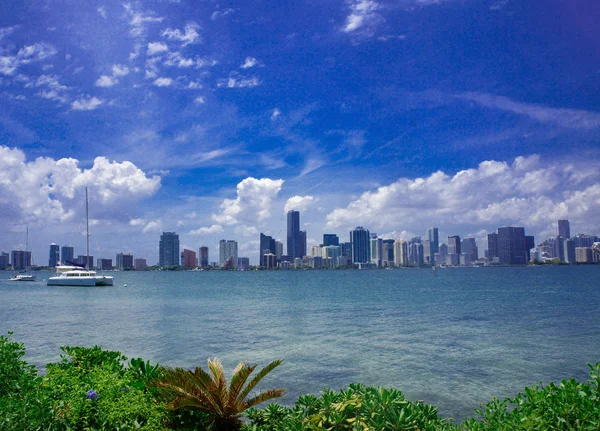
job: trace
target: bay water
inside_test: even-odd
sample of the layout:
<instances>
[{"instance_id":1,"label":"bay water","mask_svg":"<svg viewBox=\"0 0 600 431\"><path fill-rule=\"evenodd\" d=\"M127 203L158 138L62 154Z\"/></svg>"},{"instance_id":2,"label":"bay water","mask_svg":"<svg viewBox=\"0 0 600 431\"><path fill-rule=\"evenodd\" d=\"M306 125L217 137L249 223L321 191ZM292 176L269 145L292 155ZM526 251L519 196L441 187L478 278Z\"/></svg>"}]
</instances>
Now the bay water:
<instances>
[{"instance_id":1,"label":"bay water","mask_svg":"<svg viewBox=\"0 0 600 431\"><path fill-rule=\"evenodd\" d=\"M286 360L263 381L262 387L285 387L289 392L280 402L290 405L300 394L319 393L325 387L340 389L353 382L401 389L409 399L436 404L442 416L460 420L472 415L480 402L516 395L525 386L572 377L587 381L589 363L600 361L600 265L591 266L468 268L427 269L299 271L114 272L114 287L49 287L44 284L50 273L39 271L37 283L9 282L10 272L0 272L0 334L14 331L14 339L26 343L28 360L42 369L46 363L58 360L61 345L93 345L167 365L190 368L199 365L205 367L207 358L220 357L229 374L240 360L263 365L278 357Z\"/></svg>"}]
</instances>

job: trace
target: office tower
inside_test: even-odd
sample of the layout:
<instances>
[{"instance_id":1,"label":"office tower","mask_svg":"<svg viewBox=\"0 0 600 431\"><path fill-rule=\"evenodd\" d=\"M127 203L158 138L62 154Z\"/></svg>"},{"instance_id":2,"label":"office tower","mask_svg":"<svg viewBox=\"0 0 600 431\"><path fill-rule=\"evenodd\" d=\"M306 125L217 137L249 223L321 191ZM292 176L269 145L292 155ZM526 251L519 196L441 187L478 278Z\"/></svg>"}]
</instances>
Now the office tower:
<instances>
[{"instance_id":1,"label":"office tower","mask_svg":"<svg viewBox=\"0 0 600 431\"><path fill-rule=\"evenodd\" d=\"M352 257L352 246L351 242L345 242L340 244L342 257L343 256L348 257L350 260Z\"/></svg>"},{"instance_id":2,"label":"office tower","mask_svg":"<svg viewBox=\"0 0 600 431\"><path fill-rule=\"evenodd\" d=\"M462 253L466 253L470 255L470 262L476 261L479 257L478 253L478 249L475 238L464 238L461 243L461 251Z\"/></svg>"},{"instance_id":3,"label":"office tower","mask_svg":"<svg viewBox=\"0 0 600 431\"><path fill-rule=\"evenodd\" d=\"M6 270L10 265L10 257L9 253L3 252L1 253L0 254L0 270Z\"/></svg>"},{"instance_id":4,"label":"office tower","mask_svg":"<svg viewBox=\"0 0 600 431\"><path fill-rule=\"evenodd\" d=\"M268 253L276 254L276 241L270 236L265 235L262 233L260 233L259 250L259 266L266 266L264 260L264 255Z\"/></svg>"},{"instance_id":5,"label":"office tower","mask_svg":"<svg viewBox=\"0 0 600 431\"><path fill-rule=\"evenodd\" d=\"M461 243L460 238L457 234L456 236L449 236L448 239L448 254L455 254L460 255L461 253Z\"/></svg>"},{"instance_id":6,"label":"office tower","mask_svg":"<svg viewBox=\"0 0 600 431\"><path fill-rule=\"evenodd\" d=\"M106 258L99 258L97 261L97 266L99 270L112 270L112 259Z\"/></svg>"},{"instance_id":7,"label":"office tower","mask_svg":"<svg viewBox=\"0 0 600 431\"><path fill-rule=\"evenodd\" d=\"M277 268L277 258L275 254L271 253L266 253L264 256L264 264L265 268L270 269Z\"/></svg>"},{"instance_id":8,"label":"office tower","mask_svg":"<svg viewBox=\"0 0 600 431\"><path fill-rule=\"evenodd\" d=\"M74 262L75 257L74 252L74 247L69 245L61 246L61 250L60 254L61 258L61 263L65 265L69 265L69 262Z\"/></svg>"},{"instance_id":9,"label":"office tower","mask_svg":"<svg viewBox=\"0 0 600 431\"><path fill-rule=\"evenodd\" d=\"M52 268L56 267L57 266L59 261L60 261L60 246L59 246L54 243L53 242L50 246L49 253L49 262L48 266Z\"/></svg>"},{"instance_id":10,"label":"office tower","mask_svg":"<svg viewBox=\"0 0 600 431\"><path fill-rule=\"evenodd\" d=\"M430 242L430 248L431 262L434 262L432 257L436 254L434 253L439 253L439 239L438 228L436 227L430 227L427 233L427 237Z\"/></svg>"},{"instance_id":11,"label":"office tower","mask_svg":"<svg viewBox=\"0 0 600 431\"><path fill-rule=\"evenodd\" d=\"M492 234L488 234L488 259L493 262L494 258L498 258L498 234L496 233L490 233Z\"/></svg>"},{"instance_id":12,"label":"office tower","mask_svg":"<svg viewBox=\"0 0 600 431\"><path fill-rule=\"evenodd\" d=\"M307 254L307 232L305 231L300 231L300 250L302 257L306 256Z\"/></svg>"},{"instance_id":13,"label":"office tower","mask_svg":"<svg viewBox=\"0 0 600 431\"><path fill-rule=\"evenodd\" d=\"M116 265L117 269L122 270L129 269L133 269L134 265L134 262L133 255L129 254L119 253L116 256Z\"/></svg>"},{"instance_id":14,"label":"office tower","mask_svg":"<svg viewBox=\"0 0 600 431\"><path fill-rule=\"evenodd\" d=\"M370 233L370 261L378 267L382 267L383 249L383 243L381 238L378 238L376 233Z\"/></svg>"},{"instance_id":15,"label":"office tower","mask_svg":"<svg viewBox=\"0 0 600 431\"><path fill-rule=\"evenodd\" d=\"M469 253L464 252L459 255L459 264L462 266L467 266L471 265L471 259L472 255Z\"/></svg>"},{"instance_id":16,"label":"office tower","mask_svg":"<svg viewBox=\"0 0 600 431\"><path fill-rule=\"evenodd\" d=\"M384 239L383 242L383 266L387 267L391 267L394 266L394 242L396 242L392 239Z\"/></svg>"},{"instance_id":17,"label":"office tower","mask_svg":"<svg viewBox=\"0 0 600 431\"><path fill-rule=\"evenodd\" d=\"M11 260L13 270L23 270L31 266L31 252L27 251L17 250L11 250L11 257L10 262Z\"/></svg>"},{"instance_id":18,"label":"office tower","mask_svg":"<svg viewBox=\"0 0 600 431\"><path fill-rule=\"evenodd\" d=\"M569 238L571 237L570 232L570 225L568 220L558 220L558 236L562 237L563 238Z\"/></svg>"},{"instance_id":19,"label":"office tower","mask_svg":"<svg viewBox=\"0 0 600 431\"><path fill-rule=\"evenodd\" d=\"M518 265L526 264L525 243L525 233L523 227L502 227L498 229L498 254L499 262L503 264Z\"/></svg>"},{"instance_id":20,"label":"office tower","mask_svg":"<svg viewBox=\"0 0 600 431\"><path fill-rule=\"evenodd\" d=\"M565 262L572 264L576 262L576 253L575 249L576 249L574 240L569 238L565 238L564 240L563 238L563 247L565 259Z\"/></svg>"},{"instance_id":21,"label":"office tower","mask_svg":"<svg viewBox=\"0 0 600 431\"><path fill-rule=\"evenodd\" d=\"M323 237L323 246L339 246L339 237L335 234L324 234Z\"/></svg>"},{"instance_id":22,"label":"office tower","mask_svg":"<svg viewBox=\"0 0 600 431\"><path fill-rule=\"evenodd\" d=\"M163 232L160 238L159 247L159 266L164 267L175 266L179 266L180 251L179 236L174 232Z\"/></svg>"},{"instance_id":23,"label":"office tower","mask_svg":"<svg viewBox=\"0 0 600 431\"><path fill-rule=\"evenodd\" d=\"M323 252L321 246L312 246L311 249L311 254L309 255L313 256L317 255L321 256Z\"/></svg>"},{"instance_id":24,"label":"office tower","mask_svg":"<svg viewBox=\"0 0 600 431\"><path fill-rule=\"evenodd\" d=\"M554 258L558 258L561 262L565 261L564 238L559 236L553 239L553 253L552 253Z\"/></svg>"},{"instance_id":25,"label":"office tower","mask_svg":"<svg viewBox=\"0 0 600 431\"><path fill-rule=\"evenodd\" d=\"M248 270L250 265L249 262L249 258L247 257L238 257L238 265L237 265L239 270Z\"/></svg>"},{"instance_id":26,"label":"office tower","mask_svg":"<svg viewBox=\"0 0 600 431\"><path fill-rule=\"evenodd\" d=\"M197 257L196 252L192 250L184 249L183 252L182 266L185 268L190 269L194 269L197 265Z\"/></svg>"},{"instance_id":27,"label":"office tower","mask_svg":"<svg viewBox=\"0 0 600 431\"><path fill-rule=\"evenodd\" d=\"M202 268L207 268L209 265L209 248L206 246L201 246L199 250L199 267Z\"/></svg>"},{"instance_id":28,"label":"office tower","mask_svg":"<svg viewBox=\"0 0 600 431\"><path fill-rule=\"evenodd\" d=\"M287 255L293 260L298 257L303 257L301 240L300 221L300 214L298 211L290 210L287 214Z\"/></svg>"},{"instance_id":29,"label":"office tower","mask_svg":"<svg viewBox=\"0 0 600 431\"><path fill-rule=\"evenodd\" d=\"M407 242L401 239L397 239L394 243L394 262L396 266L403 267L408 265L408 257Z\"/></svg>"},{"instance_id":30,"label":"office tower","mask_svg":"<svg viewBox=\"0 0 600 431\"><path fill-rule=\"evenodd\" d=\"M146 270L147 268L147 263L145 258L136 258L134 261L134 269L137 270Z\"/></svg>"},{"instance_id":31,"label":"office tower","mask_svg":"<svg viewBox=\"0 0 600 431\"><path fill-rule=\"evenodd\" d=\"M579 263L589 263L593 262L593 257L592 248L586 247L576 247L576 262Z\"/></svg>"},{"instance_id":32,"label":"office tower","mask_svg":"<svg viewBox=\"0 0 600 431\"><path fill-rule=\"evenodd\" d=\"M340 246L330 245L331 246L326 246L322 247L322 252L321 257L326 258L333 259L334 261L338 261L341 256L341 248Z\"/></svg>"},{"instance_id":33,"label":"office tower","mask_svg":"<svg viewBox=\"0 0 600 431\"><path fill-rule=\"evenodd\" d=\"M219 245L219 263L221 267L229 268L233 268L237 267L238 253L238 243L234 240L220 240Z\"/></svg>"},{"instance_id":34,"label":"office tower","mask_svg":"<svg viewBox=\"0 0 600 431\"><path fill-rule=\"evenodd\" d=\"M91 269L94 267L94 256L78 255L76 259L75 258L75 263L84 267Z\"/></svg>"},{"instance_id":35,"label":"office tower","mask_svg":"<svg viewBox=\"0 0 600 431\"><path fill-rule=\"evenodd\" d=\"M531 250L536 247L535 246L535 240L534 236L528 235L530 236L525 236L525 246L526 262L532 261L531 260Z\"/></svg>"},{"instance_id":36,"label":"office tower","mask_svg":"<svg viewBox=\"0 0 600 431\"><path fill-rule=\"evenodd\" d=\"M437 259L433 261L435 261L436 265L445 265L447 260L448 252L448 246L444 243L442 243L439 247L439 252L435 254L437 254Z\"/></svg>"},{"instance_id":37,"label":"office tower","mask_svg":"<svg viewBox=\"0 0 600 431\"><path fill-rule=\"evenodd\" d=\"M433 264L431 249L431 241L427 239L423 241L423 254L424 264L431 265Z\"/></svg>"},{"instance_id":38,"label":"office tower","mask_svg":"<svg viewBox=\"0 0 600 431\"><path fill-rule=\"evenodd\" d=\"M421 237L415 237L410 239L408 243L408 261L411 266L421 266L424 262L424 254L423 245Z\"/></svg>"},{"instance_id":39,"label":"office tower","mask_svg":"<svg viewBox=\"0 0 600 431\"><path fill-rule=\"evenodd\" d=\"M275 243L276 255L278 260L280 260L283 255L283 243L279 241L276 240Z\"/></svg>"},{"instance_id":40,"label":"office tower","mask_svg":"<svg viewBox=\"0 0 600 431\"><path fill-rule=\"evenodd\" d=\"M353 263L370 263L370 248L369 239L370 235L369 231L358 225L354 230L350 231L351 257Z\"/></svg>"}]
</instances>

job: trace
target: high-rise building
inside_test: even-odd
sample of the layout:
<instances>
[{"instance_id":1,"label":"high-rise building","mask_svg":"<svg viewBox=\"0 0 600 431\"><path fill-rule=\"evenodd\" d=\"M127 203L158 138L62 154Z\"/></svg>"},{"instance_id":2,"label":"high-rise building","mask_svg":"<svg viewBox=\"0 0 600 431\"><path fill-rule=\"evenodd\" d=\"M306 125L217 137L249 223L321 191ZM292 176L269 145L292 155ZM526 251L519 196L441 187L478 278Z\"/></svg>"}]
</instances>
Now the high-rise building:
<instances>
[{"instance_id":1,"label":"high-rise building","mask_svg":"<svg viewBox=\"0 0 600 431\"><path fill-rule=\"evenodd\" d=\"M260 233L259 250L259 266L265 267L264 255L268 253L276 254L277 250L276 249L276 241L270 236L265 235L262 233Z\"/></svg>"},{"instance_id":2,"label":"high-rise building","mask_svg":"<svg viewBox=\"0 0 600 431\"><path fill-rule=\"evenodd\" d=\"M436 260L434 255L434 261L436 265L445 265L447 261L448 251L448 246L444 243L442 243L439 247L439 252L435 254L437 255L437 259Z\"/></svg>"},{"instance_id":3,"label":"high-rise building","mask_svg":"<svg viewBox=\"0 0 600 431\"><path fill-rule=\"evenodd\" d=\"M408 241L408 261L411 266L420 266L424 264L424 254L423 245L421 237L414 237Z\"/></svg>"},{"instance_id":4,"label":"high-rise building","mask_svg":"<svg viewBox=\"0 0 600 431\"><path fill-rule=\"evenodd\" d=\"M323 246L327 247L328 246L339 246L339 237L335 234L323 234Z\"/></svg>"},{"instance_id":5,"label":"high-rise building","mask_svg":"<svg viewBox=\"0 0 600 431\"><path fill-rule=\"evenodd\" d=\"M264 267L270 269L277 268L277 258L275 254L271 253L265 253L264 258Z\"/></svg>"},{"instance_id":6,"label":"high-rise building","mask_svg":"<svg viewBox=\"0 0 600 431\"><path fill-rule=\"evenodd\" d=\"M209 265L209 248L206 246L201 246L199 250L199 267L202 268L207 268Z\"/></svg>"},{"instance_id":7,"label":"high-rise building","mask_svg":"<svg viewBox=\"0 0 600 431\"><path fill-rule=\"evenodd\" d=\"M522 265L526 264L525 241L525 232L523 227L502 227L498 229L498 254L499 262L503 264L518 265Z\"/></svg>"},{"instance_id":8,"label":"high-rise building","mask_svg":"<svg viewBox=\"0 0 600 431\"><path fill-rule=\"evenodd\" d=\"M94 267L94 256L78 255L74 262L77 263L77 264L90 269Z\"/></svg>"},{"instance_id":9,"label":"high-rise building","mask_svg":"<svg viewBox=\"0 0 600 431\"><path fill-rule=\"evenodd\" d=\"M61 250L60 254L61 258L61 263L67 266L69 262L74 262L75 257L74 252L74 247L69 245L61 246Z\"/></svg>"},{"instance_id":10,"label":"high-rise building","mask_svg":"<svg viewBox=\"0 0 600 431\"><path fill-rule=\"evenodd\" d=\"M376 233L370 233L370 261L378 267L382 267L383 257L383 243L382 239L378 237Z\"/></svg>"},{"instance_id":11,"label":"high-rise building","mask_svg":"<svg viewBox=\"0 0 600 431\"><path fill-rule=\"evenodd\" d=\"M395 266L403 267L408 265L408 255L407 242L401 239L397 239L394 244L394 260Z\"/></svg>"},{"instance_id":12,"label":"high-rise building","mask_svg":"<svg viewBox=\"0 0 600 431\"><path fill-rule=\"evenodd\" d=\"M112 259L108 258L99 258L97 261L97 266L99 270L112 270Z\"/></svg>"},{"instance_id":13,"label":"high-rise building","mask_svg":"<svg viewBox=\"0 0 600 431\"><path fill-rule=\"evenodd\" d=\"M592 248L588 247L576 247L576 262L579 263L589 263L593 262L593 257Z\"/></svg>"},{"instance_id":14,"label":"high-rise building","mask_svg":"<svg viewBox=\"0 0 600 431\"><path fill-rule=\"evenodd\" d=\"M147 268L147 263L145 258L136 258L134 261L134 269L137 270L146 270Z\"/></svg>"},{"instance_id":15,"label":"high-rise building","mask_svg":"<svg viewBox=\"0 0 600 431\"><path fill-rule=\"evenodd\" d=\"M11 260L13 270L23 270L29 268L31 265L31 251L15 250L11 250L11 257L10 262Z\"/></svg>"},{"instance_id":16,"label":"high-rise building","mask_svg":"<svg viewBox=\"0 0 600 431\"><path fill-rule=\"evenodd\" d=\"M562 262L566 261L565 260L564 240L565 238L559 236L553 239L553 257L558 259Z\"/></svg>"},{"instance_id":17,"label":"high-rise building","mask_svg":"<svg viewBox=\"0 0 600 431\"><path fill-rule=\"evenodd\" d=\"M244 271L249 269L249 258L247 257L238 257L238 262L237 266L239 270L244 270Z\"/></svg>"},{"instance_id":18,"label":"high-rise building","mask_svg":"<svg viewBox=\"0 0 600 431\"><path fill-rule=\"evenodd\" d=\"M343 256L344 256L350 259L352 258L352 246L351 242L345 242L340 244L342 257Z\"/></svg>"},{"instance_id":19,"label":"high-rise building","mask_svg":"<svg viewBox=\"0 0 600 431\"><path fill-rule=\"evenodd\" d=\"M535 240L534 236L528 235L530 236L525 236L525 246L526 262L532 261L531 260L531 250L536 247L535 246Z\"/></svg>"},{"instance_id":20,"label":"high-rise building","mask_svg":"<svg viewBox=\"0 0 600 431\"><path fill-rule=\"evenodd\" d=\"M340 246L332 245L328 246L324 246L321 248L322 252L321 256L324 258L328 258L333 260L337 262L337 260L341 255L341 250Z\"/></svg>"},{"instance_id":21,"label":"high-rise building","mask_svg":"<svg viewBox=\"0 0 600 431\"><path fill-rule=\"evenodd\" d=\"M358 225L354 230L350 231L350 235L351 253L352 263L370 263L370 252L369 239L370 235L369 231Z\"/></svg>"},{"instance_id":22,"label":"high-rise building","mask_svg":"<svg viewBox=\"0 0 600 431\"><path fill-rule=\"evenodd\" d=\"M496 233L491 233L489 234L488 235L488 259L493 262L494 258L498 258L498 234Z\"/></svg>"},{"instance_id":23,"label":"high-rise building","mask_svg":"<svg viewBox=\"0 0 600 431\"><path fill-rule=\"evenodd\" d=\"M129 254L119 253L116 256L116 267L120 270L133 269L134 265L134 260L133 255Z\"/></svg>"},{"instance_id":24,"label":"high-rise building","mask_svg":"<svg viewBox=\"0 0 600 431\"><path fill-rule=\"evenodd\" d=\"M433 264L432 256L434 256L431 251L431 241L429 239L422 241L423 247L423 254L424 264L431 265Z\"/></svg>"},{"instance_id":25,"label":"high-rise building","mask_svg":"<svg viewBox=\"0 0 600 431\"><path fill-rule=\"evenodd\" d=\"M383 239L383 266L386 267L390 267L394 266L394 240L392 239Z\"/></svg>"},{"instance_id":26,"label":"high-rise building","mask_svg":"<svg viewBox=\"0 0 600 431\"><path fill-rule=\"evenodd\" d=\"M565 238L564 240L563 238L563 245L565 260L565 262L572 264L576 262L576 251L575 242L574 240L569 238Z\"/></svg>"},{"instance_id":27,"label":"high-rise building","mask_svg":"<svg viewBox=\"0 0 600 431\"><path fill-rule=\"evenodd\" d=\"M50 245L49 254L49 262L48 266L52 268L56 267L57 266L59 261L60 261L60 246L56 245L55 243L51 243Z\"/></svg>"},{"instance_id":28,"label":"high-rise building","mask_svg":"<svg viewBox=\"0 0 600 431\"><path fill-rule=\"evenodd\" d=\"M456 235L454 236L449 236L448 239L448 254L455 254L460 255L461 253L461 243L460 236Z\"/></svg>"},{"instance_id":29,"label":"high-rise building","mask_svg":"<svg viewBox=\"0 0 600 431\"><path fill-rule=\"evenodd\" d=\"M298 211L290 210L287 214L287 254L293 262L293 260L298 257L302 258L305 253L303 254L301 241L300 220L300 214Z\"/></svg>"},{"instance_id":30,"label":"high-rise building","mask_svg":"<svg viewBox=\"0 0 600 431\"><path fill-rule=\"evenodd\" d=\"M439 237L438 228L436 227L430 227L428 230L427 235L428 239L430 242L430 260L433 264L434 260L433 258L435 254L435 253L439 253Z\"/></svg>"},{"instance_id":31,"label":"high-rise building","mask_svg":"<svg viewBox=\"0 0 600 431\"><path fill-rule=\"evenodd\" d=\"M570 232L570 225L568 220L558 220L558 236L562 237L567 239L571 237Z\"/></svg>"},{"instance_id":32,"label":"high-rise building","mask_svg":"<svg viewBox=\"0 0 600 431\"><path fill-rule=\"evenodd\" d=\"M174 232L163 232L160 238L159 247L159 266L164 267L175 266L179 266L180 251L179 236Z\"/></svg>"},{"instance_id":33,"label":"high-rise building","mask_svg":"<svg viewBox=\"0 0 600 431\"><path fill-rule=\"evenodd\" d=\"M183 254L182 266L185 268L190 269L195 268L197 265L197 257L196 252L192 250L184 249Z\"/></svg>"},{"instance_id":34,"label":"high-rise building","mask_svg":"<svg viewBox=\"0 0 600 431\"><path fill-rule=\"evenodd\" d=\"M237 267L238 253L238 243L234 240L223 240L225 239L219 241L219 263L221 267L229 268L233 268Z\"/></svg>"},{"instance_id":35,"label":"high-rise building","mask_svg":"<svg viewBox=\"0 0 600 431\"><path fill-rule=\"evenodd\" d=\"M461 243L461 254L464 253L469 254L469 263L478 260L479 256L478 249L475 238L464 238Z\"/></svg>"},{"instance_id":36,"label":"high-rise building","mask_svg":"<svg viewBox=\"0 0 600 431\"><path fill-rule=\"evenodd\" d=\"M278 260L280 260L283 255L283 243L279 241L276 240L275 243L276 255Z\"/></svg>"},{"instance_id":37,"label":"high-rise building","mask_svg":"<svg viewBox=\"0 0 600 431\"><path fill-rule=\"evenodd\" d=\"M9 253L3 252L1 252L0 255L0 270L5 270L9 268L10 264L10 257Z\"/></svg>"},{"instance_id":38,"label":"high-rise building","mask_svg":"<svg viewBox=\"0 0 600 431\"><path fill-rule=\"evenodd\" d=\"M307 254L307 232L305 231L300 231L300 250L302 257L306 256Z\"/></svg>"}]
</instances>

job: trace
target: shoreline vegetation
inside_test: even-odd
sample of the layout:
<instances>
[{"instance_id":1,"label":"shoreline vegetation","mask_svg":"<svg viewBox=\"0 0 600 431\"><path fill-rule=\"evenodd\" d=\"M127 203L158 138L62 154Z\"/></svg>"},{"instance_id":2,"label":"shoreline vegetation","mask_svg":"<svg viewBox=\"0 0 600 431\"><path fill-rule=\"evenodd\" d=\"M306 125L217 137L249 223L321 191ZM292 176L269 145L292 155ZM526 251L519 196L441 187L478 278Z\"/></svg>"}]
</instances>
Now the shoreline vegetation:
<instances>
[{"instance_id":1,"label":"shoreline vegetation","mask_svg":"<svg viewBox=\"0 0 600 431\"><path fill-rule=\"evenodd\" d=\"M58 362L47 364L45 376L24 360L25 346L12 338L12 331L6 336L0 336L0 429L8 431L41 430L205 430L223 431L346 430L350 431L383 430L429 431L600 430L600 362L590 366L590 381L582 382L572 379L526 388L514 397L501 400L495 398L474 410L474 416L459 424L439 416L437 407L420 402L407 400L399 389L369 387L356 383L338 391L324 389L320 395L302 395L291 408L272 402L261 409L254 406L281 396L285 389L267 389L257 394L255 387L283 361L274 361L258 371L255 365L238 364L228 383L222 365L217 359L209 360L207 370L197 367L192 370L164 367L139 358L129 360L119 352L103 350L99 347L61 347L62 353Z\"/></svg>"}]
</instances>

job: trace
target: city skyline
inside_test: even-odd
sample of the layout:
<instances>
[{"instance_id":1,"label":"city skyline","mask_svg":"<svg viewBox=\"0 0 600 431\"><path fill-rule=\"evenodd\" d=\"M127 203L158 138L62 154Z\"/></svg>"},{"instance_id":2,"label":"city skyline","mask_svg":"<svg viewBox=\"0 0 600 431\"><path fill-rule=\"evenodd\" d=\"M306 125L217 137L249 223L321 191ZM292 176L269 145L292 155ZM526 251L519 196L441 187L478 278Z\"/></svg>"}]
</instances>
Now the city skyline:
<instances>
[{"instance_id":1,"label":"city skyline","mask_svg":"<svg viewBox=\"0 0 600 431\"><path fill-rule=\"evenodd\" d=\"M344 236L358 225L389 239L422 237L424 252L433 245L426 227L437 226L442 239L452 234L474 239L482 251L488 234L500 226L523 226L538 239L554 235L556 220L570 219L572 233L599 233L600 189L600 101L596 96L600 37L595 29L600 6L589 2L555 2L503 0L444 1L337 0L317 3L301 2L272 7L241 2L234 4L207 2L106 2L70 8L51 0L43 5L29 0L16 3L0 17L0 250L23 249L27 225L35 263L46 263L48 243L71 244L80 252L85 241L83 193L89 186L92 223L91 254L114 258L117 251L158 261L156 238L161 232L178 231L182 248L197 251L200 244L216 250L222 237L239 240L239 256L258 256L260 232L286 244L288 210L302 211L300 232L306 232L306 249L320 243L323 232Z\"/></svg>"}]
</instances>

